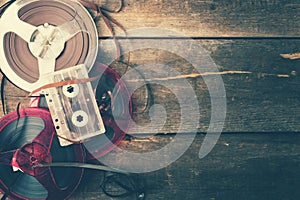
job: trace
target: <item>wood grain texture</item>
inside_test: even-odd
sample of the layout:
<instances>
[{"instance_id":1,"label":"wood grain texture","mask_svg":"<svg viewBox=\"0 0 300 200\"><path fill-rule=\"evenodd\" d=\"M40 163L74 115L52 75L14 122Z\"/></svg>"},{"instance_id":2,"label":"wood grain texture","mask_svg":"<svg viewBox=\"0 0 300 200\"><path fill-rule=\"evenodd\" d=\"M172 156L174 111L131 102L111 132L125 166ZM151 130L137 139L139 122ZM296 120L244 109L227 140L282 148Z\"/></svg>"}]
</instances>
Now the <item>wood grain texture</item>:
<instances>
[{"instance_id":1,"label":"wood grain texture","mask_svg":"<svg viewBox=\"0 0 300 200\"><path fill-rule=\"evenodd\" d=\"M121 23L127 30L142 27L157 27L165 29L169 29L177 31L191 37L234 36L299 36L299 30L300 26L299 17L300 2L291 0L250 0L246 1L238 0L205 0L201 1L187 0L178 0L174 1L168 0L124 0L124 9L119 13L110 15ZM100 21L99 26L100 35L105 36L110 35ZM116 6L119 0L115 0L110 3L114 2ZM118 35L122 34L122 31L115 29L119 31Z\"/></svg>"},{"instance_id":2,"label":"wood grain texture","mask_svg":"<svg viewBox=\"0 0 300 200\"><path fill-rule=\"evenodd\" d=\"M300 42L299 34L300 22L299 17L300 1L296 0L184 0L123 0L124 7L120 13L108 13L128 30L144 27L149 27L180 32L187 37L181 39L183 43L190 37L207 51L221 72L225 72L222 76L226 90L227 114L223 132L231 132L235 134L223 134L212 152L203 159L198 159L198 152L205 135L199 134L190 148L181 158L167 167L158 171L139 175L141 179L146 181L146 199L207 199L211 200L220 199L300 199L299 151L299 134L289 132L300 132L299 119L300 115L299 86L300 82L299 75L300 60L283 59L280 55L299 52ZM181 76L198 73L188 61L172 52L155 48L134 50L130 55L129 69L148 64L157 64L166 65L177 71ZM180 120L180 105L171 90L158 84L151 84L152 102L163 105L168 113L166 122L160 132L165 133L177 133ZM200 119L197 131L206 133L211 114L211 105L209 93L203 77L185 78L195 91L199 106ZM115 47L112 41L104 40L111 35L101 18L97 23L100 39L100 50L98 61L108 64L122 76L128 65L115 61ZM112 199L101 193L100 186L103 172L87 170L84 180L71 199ZM120 147L135 152L147 152L157 150L169 142L173 138L173 134L154 136L147 139L136 139L121 142ZM28 106L29 99L23 98L28 94L8 82L5 87L6 111L12 113L16 108L19 101L24 108ZM133 95L134 112L133 119L139 124L145 126L149 124L150 120L148 113L141 113L149 97L144 86ZM154 34L147 38L142 34L129 34L130 42L142 42L153 39L153 42L158 43L168 39L159 37L166 35ZM118 7L120 1L94 0L110 10ZM186 90L180 86L180 79L162 80L161 82L175 85L177 90ZM129 133L135 134L152 134L151 127L143 128ZM125 159L114 151L105 158L114 158L117 163ZM166 71L157 74L159 78L170 79ZM140 163L138 159L135 163L125 163L126 165L142 166L148 163ZM117 36L124 36L124 32L114 25ZM126 49L126 39L119 39L123 51ZM181 106L189 107L190 96L182 96L187 103ZM123 61L127 61L129 54L125 53ZM188 127L183 132L190 132L192 127ZM250 73L225 73L241 71ZM0 109L0 117L5 114ZM126 199L133 199L132 195ZM283 132L278 134L270 132ZM192 50L187 48L187 53ZM189 134L181 134L185 137ZM133 81L137 78L132 76Z\"/></svg>"},{"instance_id":3,"label":"wood grain texture","mask_svg":"<svg viewBox=\"0 0 300 200\"><path fill-rule=\"evenodd\" d=\"M299 25L298 15L299 5L298 1L260 0L241 1L237 0L213 1L159 1L149 0L137 1L125 0L123 10L118 13L109 13L127 29L143 27L153 27L174 30L195 38L195 42L207 50L209 54L216 64L220 72L245 71L249 74L232 74L222 75L226 91L227 109L227 115L223 132L259 132L286 131L299 132L300 128L298 121L299 117L299 79L297 75L300 64L300 60L293 60L283 59L280 54L299 52L299 46L300 40L297 36ZM198 73L189 62L174 53L156 48L150 49L140 49L130 53L130 65L136 67L145 64L160 64L169 66L183 75ZM181 97L188 103L180 105L171 90L156 84L151 86L153 103L161 104L166 108L168 116L167 120L160 132L163 133L178 132L178 125L180 121L180 107L189 107L190 96ZM196 78L187 78L197 96L199 103L201 116L197 131L206 133L210 120L211 111L210 96L202 77ZM97 61L107 63L121 75L123 75L126 65L114 61L115 55L115 48L114 43L100 38L100 51ZM24 107L28 106L29 99L24 99L27 93L18 89L13 84L9 84L5 87L6 111L10 112L16 109L18 102ZM141 90L134 95L134 120L141 125L146 125L151 121L147 113L141 114L139 112L147 102L148 97L145 90ZM122 50L126 50L125 43L150 41L143 35L133 34L129 40L120 39ZM94 1L109 9L114 9L118 7L120 1ZM131 131L132 134L152 132L153 127L146 127ZM180 80L171 80L163 82L175 84L178 91L186 89L180 86ZM165 38L156 38L162 35L154 35L154 43L160 43ZM196 126L191 125L180 132L188 132ZM100 36L106 36L104 28L99 27ZM158 75L167 78L165 71ZM133 36L141 36L140 40L135 40ZM189 47L185 47L187 52L193 51ZM125 35L120 32L116 29L118 35ZM123 60L127 61L128 53ZM175 42L171 38L170 45ZM181 38L183 44L186 38ZM99 19L100 24L104 21ZM4 112L0 111L2 117ZM179 43L178 48L182 48Z\"/></svg>"},{"instance_id":4,"label":"wood grain texture","mask_svg":"<svg viewBox=\"0 0 300 200\"><path fill-rule=\"evenodd\" d=\"M227 116L224 128L224 132L248 132L299 131L298 125L299 113L298 109L299 105L299 82L298 73L300 61L284 59L280 56L281 52L292 52L297 50L299 46L299 40L265 40L243 40L197 40L196 42L209 51L209 54L217 65L220 72L233 72L237 71L246 72L250 72L243 74L232 74L222 75L226 91L227 109ZM131 53L131 64L135 66L142 66L146 64L162 64L170 67L183 75L197 73L194 67L187 61L174 53L157 49L142 49ZM170 116L162 132L176 132L180 118L180 111L177 101L171 91L156 85L152 85L154 103L160 103L165 106ZM199 102L201 117L198 131L206 132L209 123L211 110L210 103L210 97L206 86L201 77L196 78L187 78L197 95ZM160 82L163 84L174 84L178 90L185 89L180 87L180 80L168 80L167 72L163 71L156 73L156 77L164 76L165 80ZM122 73L127 65L112 65L113 68ZM182 96L186 104L180 106L189 106L188 100L191 96ZM162 39L153 39L150 43L165 43ZM142 122L148 120L142 116L136 116L137 121ZM146 102L140 98L134 102ZM143 41L143 39L135 41L138 43ZM147 132L147 130L143 130L139 132ZM174 42L174 40L170 40L170 43ZM187 127L186 132L190 131ZM130 42L134 43L132 39Z\"/></svg>"},{"instance_id":5,"label":"wood grain texture","mask_svg":"<svg viewBox=\"0 0 300 200\"><path fill-rule=\"evenodd\" d=\"M299 96L299 87L300 81L298 76L300 64L300 60L291 60L283 59L279 54L296 51L300 44L300 40L274 40L197 40L196 42L209 51L209 54L217 65L220 72L241 71L250 72L246 74L227 74L221 75L225 86L227 106L227 115L223 131L228 132L268 132L279 131L283 132L288 131L296 132L300 131L300 126L298 122L300 105ZM181 108L190 106L189 102L190 96L181 96L186 103L179 106L178 99L174 96L174 92L186 89L180 86L182 79L160 81L163 84L170 84L176 87L174 91L156 84L151 85L153 103L160 104L166 108L168 116L161 133L177 132L180 121L181 113ZM171 52L157 49L142 49L130 53L130 65L136 67L148 64L160 64L168 66L182 75L197 73L197 70L186 60ZM209 124L211 111L210 98L207 87L201 76L199 77L186 79L196 94L199 103L201 116L199 123L198 131L202 132L206 132ZM17 88L12 84L8 84L5 88L6 107L8 112L14 111L19 101L23 107L27 107L29 99L24 98L27 93ZM147 113L141 114L138 112L146 105L148 97L145 88L141 88L134 96L133 103L135 112L133 118L141 125L146 126L150 119ZM122 75L127 65L116 61L111 64L112 68ZM142 127L137 130L133 130L129 133L151 133L155 126L150 127ZM168 72L164 71L155 71L155 74L150 75L168 79ZM188 132L195 126L191 125L186 127L183 132ZM156 39L152 42L162 43L162 41ZM105 61L105 56L100 55L104 58L98 61ZM127 55L125 55L124 61L126 61Z\"/></svg>"},{"instance_id":6,"label":"wood grain texture","mask_svg":"<svg viewBox=\"0 0 300 200\"><path fill-rule=\"evenodd\" d=\"M128 30L144 27L155 27L165 29L170 29L182 33L187 36L194 37L219 37L238 36L242 37L249 36L280 36L299 37L300 19L299 13L300 3L298 0L250 0L246 1L238 0L196 0L178 0L174 1L166 0L115 0L111 1L105 0L94 0L92 1L99 4L104 8L112 10L117 9L122 1L123 9L118 13L108 13L111 17L115 19ZM110 32L104 24L103 20L99 18L98 23L99 36L111 36ZM116 35L124 35L124 32L115 26ZM0 5L1 5L9 0L1 0ZM135 36L144 36L142 35L132 35ZM91 11L91 14L97 14ZM160 35L153 35L154 37Z\"/></svg>"},{"instance_id":7,"label":"wood grain texture","mask_svg":"<svg viewBox=\"0 0 300 200\"><path fill-rule=\"evenodd\" d=\"M145 181L145 185L146 199L172 199L176 200L183 199L194 200L203 199L243 199L247 200L262 199L272 199L276 200L289 199L300 199L299 187L300 183L299 161L299 154L300 150L298 134L249 134L223 134L214 149L208 156L203 159L198 159L198 154L199 148L203 140L203 135L198 135L194 142L187 152L179 159L167 167L158 171L137 175L141 180ZM80 200L87 199L112 199L104 195L100 187L103 173L98 171L88 171L81 185L71 199L76 199ZM124 142L124 148L128 150L137 151L151 151L163 146L170 138L170 136L159 136L143 142L136 140L129 142ZM116 154L113 151L108 157L116 158L116 161L122 160L122 155ZM145 163L141 163L137 160L133 165L142 166ZM132 195L129 197L120 199L134 199Z\"/></svg>"}]
</instances>

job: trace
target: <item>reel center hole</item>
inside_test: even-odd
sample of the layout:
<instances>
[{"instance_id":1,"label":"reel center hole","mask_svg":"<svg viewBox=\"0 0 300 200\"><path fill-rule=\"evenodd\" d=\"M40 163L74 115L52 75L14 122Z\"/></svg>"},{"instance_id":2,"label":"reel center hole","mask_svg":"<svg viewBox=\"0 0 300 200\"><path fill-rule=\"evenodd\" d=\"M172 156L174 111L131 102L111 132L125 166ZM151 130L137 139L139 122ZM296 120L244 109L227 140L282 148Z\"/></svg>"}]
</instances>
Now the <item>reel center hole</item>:
<instances>
[{"instance_id":1,"label":"reel center hole","mask_svg":"<svg viewBox=\"0 0 300 200\"><path fill-rule=\"evenodd\" d=\"M34 156L31 156L30 160L32 164L37 164L38 163L38 159Z\"/></svg>"},{"instance_id":2,"label":"reel center hole","mask_svg":"<svg viewBox=\"0 0 300 200\"><path fill-rule=\"evenodd\" d=\"M73 93L74 91L74 87L72 86L68 86L67 89L68 94L69 93Z\"/></svg>"},{"instance_id":3,"label":"reel center hole","mask_svg":"<svg viewBox=\"0 0 300 200\"><path fill-rule=\"evenodd\" d=\"M73 85L67 85L63 86L62 90L64 95L69 98L73 98L77 96L78 95L80 91L80 87L76 84L71 84Z\"/></svg>"},{"instance_id":4,"label":"reel center hole","mask_svg":"<svg viewBox=\"0 0 300 200\"><path fill-rule=\"evenodd\" d=\"M84 119L85 118L81 115L79 115L78 114L77 119L78 122L82 122Z\"/></svg>"},{"instance_id":5,"label":"reel center hole","mask_svg":"<svg viewBox=\"0 0 300 200\"><path fill-rule=\"evenodd\" d=\"M47 23L43 23L45 24L38 26L37 30L34 32L28 45L31 52L36 58L45 59L55 59L61 54L64 49L65 45L65 41L63 36L61 32L54 26Z\"/></svg>"},{"instance_id":6,"label":"reel center hole","mask_svg":"<svg viewBox=\"0 0 300 200\"><path fill-rule=\"evenodd\" d=\"M16 160L20 167L23 172L32 175L36 174L35 173L34 169L31 167L38 165L42 163L48 163L52 161L52 157L51 155L43 145L38 143L30 143L28 144L27 144L20 149L20 153L17 154Z\"/></svg>"}]
</instances>

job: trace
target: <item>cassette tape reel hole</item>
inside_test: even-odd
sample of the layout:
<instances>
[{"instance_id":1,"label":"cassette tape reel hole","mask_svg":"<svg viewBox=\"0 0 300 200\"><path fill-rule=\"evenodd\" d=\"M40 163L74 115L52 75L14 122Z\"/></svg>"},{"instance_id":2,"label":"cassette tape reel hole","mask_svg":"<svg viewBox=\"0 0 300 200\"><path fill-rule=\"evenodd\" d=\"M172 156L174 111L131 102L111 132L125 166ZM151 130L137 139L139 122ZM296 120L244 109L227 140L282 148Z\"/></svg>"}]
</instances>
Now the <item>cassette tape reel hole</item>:
<instances>
[{"instance_id":1,"label":"cassette tape reel hole","mask_svg":"<svg viewBox=\"0 0 300 200\"><path fill-rule=\"evenodd\" d=\"M97 92L93 95L97 102L105 128L105 133L83 141L83 145L88 151L87 159L90 160L96 159L105 155L115 148L122 140L125 136L130 124L130 120L132 109L131 100L127 106L125 104L123 99L131 99L125 83L120 78L116 72L107 66L96 62L89 74L89 77L96 77L101 75L101 78L96 81L92 82L93 91ZM78 110L75 110L70 116L72 116L70 121L72 125L79 127L86 123L85 119L86 115ZM34 104L31 104L34 106L47 108L53 105L54 102L50 102L47 98L47 92L44 92L45 97L41 96L33 100ZM66 121L62 121L63 118L58 117L53 119L56 128L62 129L63 125L69 123ZM62 90L63 96L69 95L68 92L75 93L76 89L72 87L75 85L66 85ZM120 86L117 92L118 94L113 95L114 88L118 81ZM117 125L116 120L120 120L118 124L122 124L123 130ZM125 106L129 107L129 113L124 111ZM112 116L112 106L117 115ZM89 98L84 98L88 105ZM95 121L92 117L89 121ZM74 139L77 138L75 134Z\"/></svg>"},{"instance_id":2,"label":"cassette tape reel hole","mask_svg":"<svg viewBox=\"0 0 300 200\"><path fill-rule=\"evenodd\" d=\"M67 85L62 87L63 94L67 97L69 98L73 98L77 96L79 94L80 90L78 85L77 84L73 84L71 85Z\"/></svg>"},{"instance_id":3,"label":"cassette tape reel hole","mask_svg":"<svg viewBox=\"0 0 300 200\"><path fill-rule=\"evenodd\" d=\"M80 110L75 112L74 112L71 119L73 124L78 127L83 127L88 123L89 119L89 117L87 113L82 110Z\"/></svg>"}]
</instances>

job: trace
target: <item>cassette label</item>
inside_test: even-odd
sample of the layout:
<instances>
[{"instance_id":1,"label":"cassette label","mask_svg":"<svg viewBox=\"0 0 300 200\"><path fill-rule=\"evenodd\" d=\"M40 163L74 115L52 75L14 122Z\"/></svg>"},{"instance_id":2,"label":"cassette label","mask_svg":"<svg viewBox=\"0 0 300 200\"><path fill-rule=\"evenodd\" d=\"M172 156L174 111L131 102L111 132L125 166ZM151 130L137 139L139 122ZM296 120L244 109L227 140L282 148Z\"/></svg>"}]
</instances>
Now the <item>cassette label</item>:
<instances>
[{"instance_id":1,"label":"cassette label","mask_svg":"<svg viewBox=\"0 0 300 200\"><path fill-rule=\"evenodd\" d=\"M66 85L44 89L42 91L46 98L51 115L61 146L66 146L75 143L81 142L94 136L105 133L104 125L96 101L90 82L81 82L79 83ZM45 80L45 84L57 83L70 80L83 79L88 79L88 73L85 65L78 65L73 67L47 74L43 76L43 80Z\"/></svg>"}]
</instances>

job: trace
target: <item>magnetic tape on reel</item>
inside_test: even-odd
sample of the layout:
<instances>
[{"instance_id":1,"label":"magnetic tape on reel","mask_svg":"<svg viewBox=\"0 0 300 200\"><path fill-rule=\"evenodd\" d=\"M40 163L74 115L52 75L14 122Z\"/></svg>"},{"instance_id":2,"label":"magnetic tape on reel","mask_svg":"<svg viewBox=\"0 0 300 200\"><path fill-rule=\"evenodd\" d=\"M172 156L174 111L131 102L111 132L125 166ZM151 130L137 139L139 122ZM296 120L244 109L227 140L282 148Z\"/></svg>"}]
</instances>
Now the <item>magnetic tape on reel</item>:
<instances>
[{"instance_id":1,"label":"magnetic tape on reel","mask_svg":"<svg viewBox=\"0 0 300 200\"><path fill-rule=\"evenodd\" d=\"M129 101L129 105L126 105L124 99L130 99L130 95L125 83L122 81L116 72L107 66L99 63L95 63L89 74L89 77L94 77L98 76L101 77L92 82L92 87L95 92L95 98L100 111L105 128L105 133L95 136L90 139L83 142L84 145L87 149L87 159L91 160L99 158L105 155L115 148L122 140L125 136L129 128L130 124L130 119L132 112L132 108L131 101ZM43 95L32 99L30 106L32 107L48 108L47 101ZM127 114L124 110L126 106L127 106L130 114L128 117ZM114 91L115 86L118 82L121 87ZM118 124L123 124L123 129L120 129L116 122L117 120ZM114 109L115 116L112 116L112 109ZM108 93L112 93L113 97L109 96Z\"/></svg>"},{"instance_id":2,"label":"magnetic tape on reel","mask_svg":"<svg viewBox=\"0 0 300 200\"><path fill-rule=\"evenodd\" d=\"M71 112L65 110L60 113L58 118L53 118L48 109L56 111L55 106L49 103L49 98L44 108L37 107L18 110L7 115L0 120L0 172L0 191L7 197L14 199L66 199L72 194L79 184L83 174L83 169L70 167L71 165L62 167L54 166L60 162L80 164L88 160L101 157L113 149L124 138L131 116L124 116L123 107L128 106L131 114L131 102L125 106L122 98L130 98L125 83L120 84L116 94L112 94L114 87L120 78L115 72L106 66L96 64L93 71L102 76L94 89L97 94L93 94L88 82L82 88L79 84L65 85L59 88L52 88L56 92L44 93L52 97L57 93L61 95L53 101L63 107L74 100L79 102L79 111L71 106L66 106ZM45 83L45 76L51 77L62 76L58 81L69 79L76 79L80 76L64 76L65 72L72 73L76 71L76 65L83 64L84 74L91 70L96 58L98 50L98 37L95 23L85 8L75 0L15 0L0 11L0 55L1 69L4 73L16 86L30 92L48 83L56 83L55 79ZM55 129L53 122L60 121L66 116L68 123L83 129L94 120L102 123L99 112L103 115L103 121L106 128L105 134L99 135L89 135L89 139L85 137L84 145L71 143L72 145L65 147L61 147L62 139ZM93 103L93 108L83 108L81 102L87 107L87 99L97 102L98 106ZM116 124L116 120L121 120L125 128L121 130ZM116 109L117 116L111 116L111 109ZM87 93L82 94L85 88L89 88ZM88 133L93 133L94 129L88 129ZM63 94L67 99L59 99ZM101 85L104 79L106 86ZM84 153L87 148L90 154ZM71 131L70 126L66 126Z\"/></svg>"},{"instance_id":3,"label":"magnetic tape on reel","mask_svg":"<svg viewBox=\"0 0 300 200\"><path fill-rule=\"evenodd\" d=\"M8 78L16 85L22 89L32 91L46 84L73 78L86 78L87 72L91 68L95 61L97 55L98 45L98 37L96 27L93 20L87 11L81 4L76 1L70 0L19 0L11 4L2 15L0 21L1 30L0 33L0 56L4 65L1 69ZM53 122L57 128L60 144L64 146L80 141L104 132L104 126L94 98L90 98L94 95L88 82L80 87L79 98L70 96L69 87L76 88L75 85L63 87L64 94L58 94L59 88L50 88L46 92L50 99L49 104L49 108L52 114ZM85 63L81 70L82 72L75 77L69 77L65 75L67 69L67 74L78 71L75 65ZM73 109L74 105L69 102L78 102L79 108ZM69 95L67 99L62 97ZM85 100L91 100L87 103ZM74 126L77 130L73 130Z\"/></svg>"},{"instance_id":4,"label":"magnetic tape on reel","mask_svg":"<svg viewBox=\"0 0 300 200\"><path fill-rule=\"evenodd\" d=\"M54 167L32 168L40 164L45 164L53 162L74 162L85 163L85 154L84 150L80 144L62 148L59 144L58 139L55 133L49 111L41 108L25 108L17 112L13 112L0 119L0 190L5 196L15 200L36 199L64 199L68 197L72 194L79 184L83 174L83 169L75 168L62 168Z\"/></svg>"},{"instance_id":5,"label":"magnetic tape on reel","mask_svg":"<svg viewBox=\"0 0 300 200\"><path fill-rule=\"evenodd\" d=\"M41 75L67 68L80 64L85 64L89 70L95 61L98 50L98 36L96 27L94 22L87 10L79 3L73 0L17 0L7 7L0 19L0 47L1 69L12 82L17 86L27 91L31 91L41 86Z\"/></svg>"},{"instance_id":6,"label":"magnetic tape on reel","mask_svg":"<svg viewBox=\"0 0 300 200\"><path fill-rule=\"evenodd\" d=\"M87 159L92 159L101 157L109 152L115 148L122 140L125 136L130 127L130 121L132 114L132 106L131 97L128 90L126 85L119 76L116 72L107 66L96 62L89 74L91 78L98 75L101 75L97 82L92 85L95 92L95 96L106 130L105 134L97 136L89 140L83 142L84 146L87 150ZM118 124L122 124L122 128L119 127ZM129 104L124 103L128 100ZM117 89L116 85L120 85Z\"/></svg>"}]
</instances>

